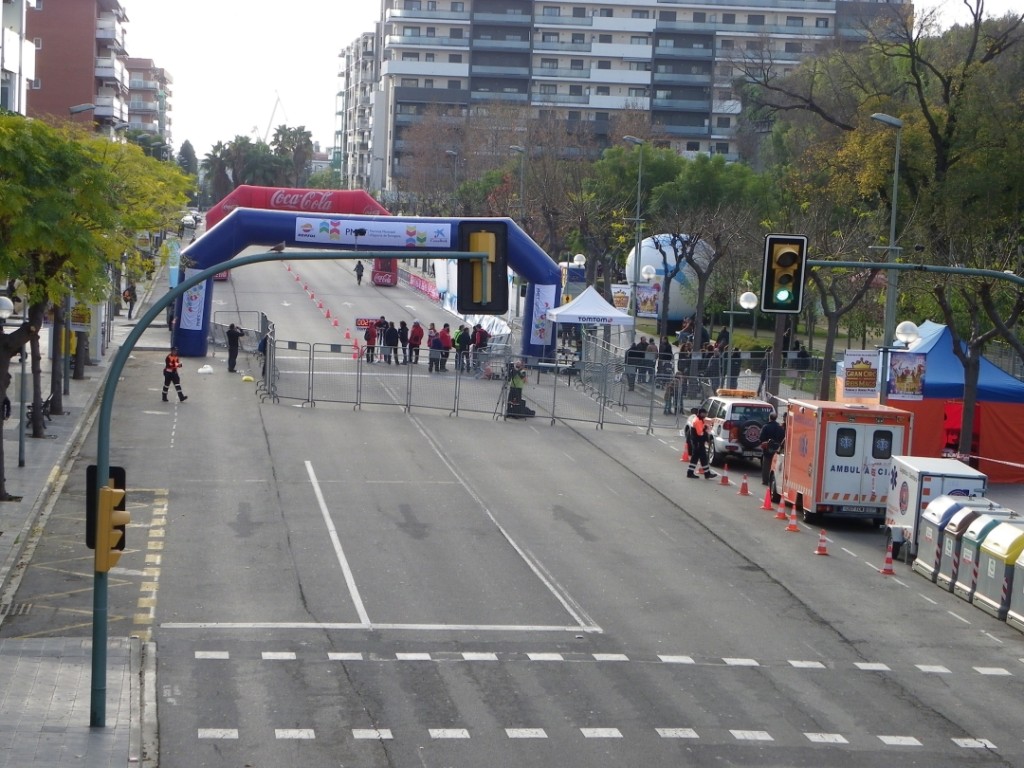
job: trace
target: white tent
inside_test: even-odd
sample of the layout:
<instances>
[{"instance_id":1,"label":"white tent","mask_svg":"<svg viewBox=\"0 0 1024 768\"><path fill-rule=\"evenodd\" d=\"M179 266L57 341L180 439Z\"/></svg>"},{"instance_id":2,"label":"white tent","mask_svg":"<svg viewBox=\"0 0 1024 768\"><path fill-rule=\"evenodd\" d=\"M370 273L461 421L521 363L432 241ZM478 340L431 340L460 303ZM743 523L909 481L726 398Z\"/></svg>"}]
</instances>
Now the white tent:
<instances>
[{"instance_id":1,"label":"white tent","mask_svg":"<svg viewBox=\"0 0 1024 768\"><path fill-rule=\"evenodd\" d=\"M634 318L629 314L618 309L606 301L593 286L588 286L579 296L563 306L547 311L546 315L548 321L559 323L578 323L598 325L633 326Z\"/></svg>"}]
</instances>

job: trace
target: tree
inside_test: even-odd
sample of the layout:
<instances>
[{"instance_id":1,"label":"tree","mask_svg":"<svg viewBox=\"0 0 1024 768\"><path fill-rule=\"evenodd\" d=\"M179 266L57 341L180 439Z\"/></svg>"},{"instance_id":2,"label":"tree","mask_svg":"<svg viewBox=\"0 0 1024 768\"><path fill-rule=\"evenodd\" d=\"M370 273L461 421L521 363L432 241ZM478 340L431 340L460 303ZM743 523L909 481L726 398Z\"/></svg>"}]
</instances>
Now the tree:
<instances>
[{"instance_id":1,"label":"tree","mask_svg":"<svg viewBox=\"0 0 1024 768\"><path fill-rule=\"evenodd\" d=\"M303 126L291 128L286 125L280 125L276 129L270 145L275 155L284 161L281 186L296 187L304 187L308 178L310 165L313 155L312 134Z\"/></svg>"},{"instance_id":2,"label":"tree","mask_svg":"<svg viewBox=\"0 0 1024 768\"><path fill-rule=\"evenodd\" d=\"M228 146L218 141L210 150L202 161L201 166L206 175L206 184L209 191L210 202L215 203L227 196L234 188L230 174Z\"/></svg>"}]
</instances>

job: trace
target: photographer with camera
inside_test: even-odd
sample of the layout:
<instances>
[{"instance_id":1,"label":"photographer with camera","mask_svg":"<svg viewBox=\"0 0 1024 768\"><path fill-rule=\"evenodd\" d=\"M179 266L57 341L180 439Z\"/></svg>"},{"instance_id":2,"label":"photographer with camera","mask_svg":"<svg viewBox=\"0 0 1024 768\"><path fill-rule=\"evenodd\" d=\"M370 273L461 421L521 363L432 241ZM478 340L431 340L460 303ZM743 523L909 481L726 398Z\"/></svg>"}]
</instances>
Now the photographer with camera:
<instances>
[{"instance_id":1,"label":"photographer with camera","mask_svg":"<svg viewBox=\"0 0 1024 768\"><path fill-rule=\"evenodd\" d=\"M527 407L523 398L523 391L526 382L527 372L521 360L518 360L508 366L508 382L507 415L511 417L534 417L536 412Z\"/></svg>"}]
</instances>

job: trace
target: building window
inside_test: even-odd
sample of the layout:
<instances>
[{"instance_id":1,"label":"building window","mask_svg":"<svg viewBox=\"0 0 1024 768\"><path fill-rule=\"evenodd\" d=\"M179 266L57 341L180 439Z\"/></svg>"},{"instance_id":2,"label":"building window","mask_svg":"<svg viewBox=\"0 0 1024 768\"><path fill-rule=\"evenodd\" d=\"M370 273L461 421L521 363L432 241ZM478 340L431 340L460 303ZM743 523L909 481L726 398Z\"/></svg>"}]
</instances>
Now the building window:
<instances>
[{"instance_id":1,"label":"building window","mask_svg":"<svg viewBox=\"0 0 1024 768\"><path fill-rule=\"evenodd\" d=\"M765 16L762 14L748 14L747 21L748 25L764 26L765 22Z\"/></svg>"},{"instance_id":2,"label":"building window","mask_svg":"<svg viewBox=\"0 0 1024 768\"><path fill-rule=\"evenodd\" d=\"M462 39L463 37L464 30L460 28L452 28L449 33L450 39Z\"/></svg>"},{"instance_id":3,"label":"building window","mask_svg":"<svg viewBox=\"0 0 1024 768\"><path fill-rule=\"evenodd\" d=\"M572 7L572 16L575 18L586 18L586 8L582 7Z\"/></svg>"},{"instance_id":4,"label":"building window","mask_svg":"<svg viewBox=\"0 0 1024 768\"><path fill-rule=\"evenodd\" d=\"M611 60L598 60L596 68L600 70L611 70Z\"/></svg>"},{"instance_id":5,"label":"building window","mask_svg":"<svg viewBox=\"0 0 1024 768\"><path fill-rule=\"evenodd\" d=\"M628 96L632 98L645 98L648 96L648 92L647 88L639 87L630 87L628 91Z\"/></svg>"},{"instance_id":6,"label":"building window","mask_svg":"<svg viewBox=\"0 0 1024 768\"><path fill-rule=\"evenodd\" d=\"M675 22L677 19L677 13L674 11L659 11L658 20L666 22Z\"/></svg>"},{"instance_id":7,"label":"building window","mask_svg":"<svg viewBox=\"0 0 1024 768\"><path fill-rule=\"evenodd\" d=\"M426 36L429 37L435 37L436 35L436 28L434 27L427 27L426 30Z\"/></svg>"},{"instance_id":8,"label":"building window","mask_svg":"<svg viewBox=\"0 0 1024 768\"><path fill-rule=\"evenodd\" d=\"M575 70L584 70L584 61L581 59L570 59L570 69Z\"/></svg>"},{"instance_id":9,"label":"building window","mask_svg":"<svg viewBox=\"0 0 1024 768\"><path fill-rule=\"evenodd\" d=\"M462 63L462 54L449 54L448 61L450 63Z\"/></svg>"},{"instance_id":10,"label":"building window","mask_svg":"<svg viewBox=\"0 0 1024 768\"><path fill-rule=\"evenodd\" d=\"M432 11L437 10L437 5L436 0L428 0L427 5L427 10L428 10Z\"/></svg>"},{"instance_id":11,"label":"building window","mask_svg":"<svg viewBox=\"0 0 1024 768\"><path fill-rule=\"evenodd\" d=\"M700 146L699 142L695 141L688 141L685 146L685 150L689 152L700 152Z\"/></svg>"},{"instance_id":12,"label":"building window","mask_svg":"<svg viewBox=\"0 0 1024 768\"><path fill-rule=\"evenodd\" d=\"M815 26L820 29L829 28L829 18L817 18L816 21Z\"/></svg>"},{"instance_id":13,"label":"building window","mask_svg":"<svg viewBox=\"0 0 1024 768\"><path fill-rule=\"evenodd\" d=\"M571 39L571 44L585 44L586 38L584 33L573 33Z\"/></svg>"},{"instance_id":14,"label":"building window","mask_svg":"<svg viewBox=\"0 0 1024 768\"><path fill-rule=\"evenodd\" d=\"M727 101L732 100L733 96L731 90L722 90L717 92L717 99L720 101Z\"/></svg>"},{"instance_id":15,"label":"building window","mask_svg":"<svg viewBox=\"0 0 1024 768\"><path fill-rule=\"evenodd\" d=\"M734 13L722 13L722 22L725 24L736 24L736 17Z\"/></svg>"},{"instance_id":16,"label":"building window","mask_svg":"<svg viewBox=\"0 0 1024 768\"><path fill-rule=\"evenodd\" d=\"M720 142L715 144L715 153L720 154L727 155L729 152L729 144L725 142Z\"/></svg>"},{"instance_id":17,"label":"building window","mask_svg":"<svg viewBox=\"0 0 1024 768\"><path fill-rule=\"evenodd\" d=\"M693 14L693 23L706 23L706 12L696 12L696 10Z\"/></svg>"},{"instance_id":18,"label":"building window","mask_svg":"<svg viewBox=\"0 0 1024 768\"><path fill-rule=\"evenodd\" d=\"M41 50L43 45L42 40L41 38L34 38L33 40L34 46L36 50Z\"/></svg>"},{"instance_id":19,"label":"building window","mask_svg":"<svg viewBox=\"0 0 1024 768\"><path fill-rule=\"evenodd\" d=\"M635 9L631 11L631 18L638 19L645 19L650 18L650 11L645 9Z\"/></svg>"},{"instance_id":20,"label":"building window","mask_svg":"<svg viewBox=\"0 0 1024 768\"><path fill-rule=\"evenodd\" d=\"M716 122L717 128L729 128L731 125L731 118L726 116L718 116Z\"/></svg>"},{"instance_id":21,"label":"building window","mask_svg":"<svg viewBox=\"0 0 1024 768\"><path fill-rule=\"evenodd\" d=\"M403 36L408 37L419 37L421 33L420 27L403 27Z\"/></svg>"},{"instance_id":22,"label":"building window","mask_svg":"<svg viewBox=\"0 0 1024 768\"><path fill-rule=\"evenodd\" d=\"M427 62L434 62L435 60L435 54L433 53L426 53L423 59Z\"/></svg>"},{"instance_id":23,"label":"building window","mask_svg":"<svg viewBox=\"0 0 1024 768\"><path fill-rule=\"evenodd\" d=\"M630 61L628 69L631 71L651 71L651 61Z\"/></svg>"},{"instance_id":24,"label":"building window","mask_svg":"<svg viewBox=\"0 0 1024 768\"><path fill-rule=\"evenodd\" d=\"M462 85L461 81L456 79L448 80L448 90L457 90L461 89Z\"/></svg>"},{"instance_id":25,"label":"building window","mask_svg":"<svg viewBox=\"0 0 1024 768\"><path fill-rule=\"evenodd\" d=\"M598 17L609 18L613 17L613 9L609 8L601 8L598 13Z\"/></svg>"},{"instance_id":26,"label":"building window","mask_svg":"<svg viewBox=\"0 0 1024 768\"><path fill-rule=\"evenodd\" d=\"M579 122L582 118L582 113L577 110L569 110L567 116L568 122Z\"/></svg>"},{"instance_id":27,"label":"building window","mask_svg":"<svg viewBox=\"0 0 1024 768\"><path fill-rule=\"evenodd\" d=\"M630 45L638 45L645 46L649 44L649 40L648 36L644 35L635 35L630 37Z\"/></svg>"},{"instance_id":28,"label":"building window","mask_svg":"<svg viewBox=\"0 0 1024 768\"><path fill-rule=\"evenodd\" d=\"M799 42L786 42L785 45L785 52L790 53L796 53L798 54L802 52L802 44Z\"/></svg>"},{"instance_id":29,"label":"building window","mask_svg":"<svg viewBox=\"0 0 1024 768\"><path fill-rule=\"evenodd\" d=\"M402 57L402 61L419 61L420 57L419 53L411 52L403 52Z\"/></svg>"},{"instance_id":30,"label":"building window","mask_svg":"<svg viewBox=\"0 0 1024 768\"><path fill-rule=\"evenodd\" d=\"M401 87L407 87L414 88L419 86L419 82L418 78L402 78L400 82Z\"/></svg>"},{"instance_id":31,"label":"building window","mask_svg":"<svg viewBox=\"0 0 1024 768\"><path fill-rule=\"evenodd\" d=\"M583 90L582 85L569 85L569 94L575 96L583 96Z\"/></svg>"},{"instance_id":32,"label":"building window","mask_svg":"<svg viewBox=\"0 0 1024 768\"><path fill-rule=\"evenodd\" d=\"M730 39L720 40L720 48L724 50L729 50L734 49L734 41Z\"/></svg>"},{"instance_id":33,"label":"building window","mask_svg":"<svg viewBox=\"0 0 1024 768\"><path fill-rule=\"evenodd\" d=\"M540 84L539 93L545 95L552 95L557 93L557 87L555 84L545 83Z\"/></svg>"},{"instance_id":34,"label":"building window","mask_svg":"<svg viewBox=\"0 0 1024 768\"><path fill-rule=\"evenodd\" d=\"M32 89L36 90L41 89L41 80L38 78L34 79L33 78L31 85Z\"/></svg>"},{"instance_id":35,"label":"building window","mask_svg":"<svg viewBox=\"0 0 1024 768\"><path fill-rule=\"evenodd\" d=\"M542 58L540 62L540 69L551 69L553 70L558 69L558 59Z\"/></svg>"},{"instance_id":36,"label":"building window","mask_svg":"<svg viewBox=\"0 0 1024 768\"><path fill-rule=\"evenodd\" d=\"M748 51L761 51L763 46L762 41L758 40L747 40L744 48Z\"/></svg>"},{"instance_id":37,"label":"building window","mask_svg":"<svg viewBox=\"0 0 1024 768\"><path fill-rule=\"evenodd\" d=\"M542 42L547 43L559 43L559 32L542 32Z\"/></svg>"},{"instance_id":38,"label":"building window","mask_svg":"<svg viewBox=\"0 0 1024 768\"><path fill-rule=\"evenodd\" d=\"M804 27L804 21L803 17L787 16L786 21L786 27Z\"/></svg>"},{"instance_id":39,"label":"building window","mask_svg":"<svg viewBox=\"0 0 1024 768\"><path fill-rule=\"evenodd\" d=\"M457 2L451 2L451 10L454 12L464 12L464 2L459 1Z\"/></svg>"},{"instance_id":40,"label":"building window","mask_svg":"<svg viewBox=\"0 0 1024 768\"><path fill-rule=\"evenodd\" d=\"M421 10L421 4L420 0L406 0L405 5L405 10Z\"/></svg>"},{"instance_id":41,"label":"building window","mask_svg":"<svg viewBox=\"0 0 1024 768\"><path fill-rule=\"evenodd\" d=\"M560 7L554 6L544 6L542 10L542 16L561 16L560 10L561 11Z\"/></svg>"},{"instance_id":42,"label":"building window","mask_svg":"<svg viewBox=\"0 0 1024 768\"><path fill-rule=\"evenodd\" d=\"M596 86L596 96L610 96L610 86Z\"/></svg>"},{"instance_id":43,"label":"building window","mask_svg":"<svg viewBox=\"0 0 1024 768\"><path fill-rule=\"evenodd\" d=\"M599 34L598 38L598 42L602 44L610 44L613 42L613 38L611 34Z\"/></svg>"}]
</instances>

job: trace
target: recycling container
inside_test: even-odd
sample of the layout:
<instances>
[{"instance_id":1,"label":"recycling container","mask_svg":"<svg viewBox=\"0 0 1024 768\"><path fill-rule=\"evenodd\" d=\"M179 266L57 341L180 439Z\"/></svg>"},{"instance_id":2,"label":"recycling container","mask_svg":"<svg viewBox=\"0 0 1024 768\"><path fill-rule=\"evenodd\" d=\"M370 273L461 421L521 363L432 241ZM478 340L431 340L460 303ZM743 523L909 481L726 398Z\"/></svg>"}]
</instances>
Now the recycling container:
<instances>
[{"instance_id":1,"label":"recycling container","mask_svg":"<svg viewBox=\"0 0 1024 768\"><path fill-rule=\"evenodd\" d=\"M992 529L1001 523L1000 518L985 513L980 515L970 524L962 537L961 544L961 560L953 589L954 594L970 603L975 591L978 570L978 560L981 544Z\"/></svg>"},{"instance_id":2,"label":"recycling container","mask_svg":"<svg viewBox=\"0 0 1024 768\"><path fill-rule=\"evenodd\" d=\"M956 512L943 529L941 545L942 549L942 556L936 576L936 584L951 593L958 574L961 556L962 538L969 526L980 514L976 509L962 508Z\"/></svg>"},{"instance_id":3,"label":"recycling container","mask_svg":"<svg viewBox=\"0 0 1024 768\"><path fill-rule=\"evenodd\" d=\"M1017 522L1002 522L989 532L981 545L975 591L972 602L978 608L1001 620L1005 619L1009 608L1015 564L1024 548L1024 524Z\"/></svg>"},{"instance_id":4,"label":"recycling container","mask_svg":"<svg viewBox=\"0 0 1024 768\"><path fill-rule=\"evenodd\" d=\"M956 497L942 495L930 502L922 514L919 523L917 556L912 566L913 570L934 582L939 569L943 553L942 538L943 530L955 514L965 508Z\"/></svg>"}]
</instances>

